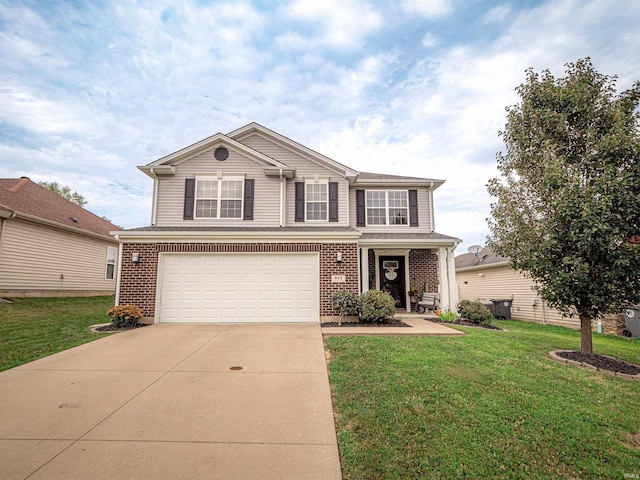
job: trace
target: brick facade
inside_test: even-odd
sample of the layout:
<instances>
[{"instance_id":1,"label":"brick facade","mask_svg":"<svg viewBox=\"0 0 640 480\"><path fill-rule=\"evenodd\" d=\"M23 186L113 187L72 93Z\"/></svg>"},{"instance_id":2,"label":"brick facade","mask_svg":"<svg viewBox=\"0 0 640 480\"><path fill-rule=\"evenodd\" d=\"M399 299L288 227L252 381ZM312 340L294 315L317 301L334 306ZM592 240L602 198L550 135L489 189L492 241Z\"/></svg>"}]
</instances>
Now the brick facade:
<instances>
[{"instance_id":1,"label":"brick facade","mask_svg":"<svg viewBox=\"0 0 640 480\"><path fill-rule=\"evenodd\" d=\"M612 314L604 315L601 321L602 325L602 334L621 336L624 329L626 325L624 314L620 313L621 314ZM592 329L594 332L597 331L597 321L592 321Z\"/></svg>"},{"instance_id":2,"label":"brick facade","mask_svg":"<svg viewBox=\"0 0 640 480\"><path fill-rule=\"evenodd\" d=\"M434 292L438 292L438 259L437 252L429 249L412 249L409 253L409 276L411 284L409 287L415 287L422 291Z\"/></svg>"},{"instance_id":3,"label":"brick facade","mask_svg":"<svg viewBox=\"0 0 640 480\"><path fill-rule=\"evenodd\" d=\"M358 256L356 243L334 243L330 244L316 243L147 243L124 243L123 248L119 304L134 304L141 308L146 319L151 320L155 315L156 290L158 269L158 254L162 252L207 253L229 252L233 253L252 252L318 252L320 259L320 317L335 315L332 304L333 293L341 289L358 293ZM345 275L345 283L332 283L332 275ZM139 254L139 263L133 263L131 259L134 252ZM337 252L342 253L342 262L337 262Z\"/></svg>"}]
</instances>

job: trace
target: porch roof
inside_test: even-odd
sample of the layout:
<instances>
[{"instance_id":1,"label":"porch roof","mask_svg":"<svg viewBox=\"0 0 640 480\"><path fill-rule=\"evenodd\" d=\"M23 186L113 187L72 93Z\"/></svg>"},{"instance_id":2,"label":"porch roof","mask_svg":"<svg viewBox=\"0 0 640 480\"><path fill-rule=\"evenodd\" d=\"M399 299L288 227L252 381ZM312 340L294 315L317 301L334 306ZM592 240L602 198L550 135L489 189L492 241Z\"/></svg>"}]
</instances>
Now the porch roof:
<instances>
[{"instance_id":1,"label":"porch roof","mask_svg":"<svg viewBox=\"0 0 640 480\"><path fill-rule=\"evenodd\" d=\"M363 247L382 247L386 246L395 247L417 248L446 247L454 247L463 240L435 232L423 232L389 233L379 232L377 233L362 233L359 240L359 245Z\"/></svg>"}]
</instances>

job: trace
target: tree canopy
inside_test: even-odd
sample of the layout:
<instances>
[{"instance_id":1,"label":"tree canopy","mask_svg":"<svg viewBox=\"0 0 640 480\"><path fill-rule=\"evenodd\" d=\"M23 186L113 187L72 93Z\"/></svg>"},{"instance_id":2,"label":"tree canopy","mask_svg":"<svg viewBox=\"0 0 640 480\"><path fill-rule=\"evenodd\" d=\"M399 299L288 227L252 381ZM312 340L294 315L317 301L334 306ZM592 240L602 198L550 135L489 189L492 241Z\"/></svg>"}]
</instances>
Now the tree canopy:
<instances>
[{"instance_id":1,"label":"tree canopy","mask_svg":"<svg viewBox=\"0 0 640 480\"><path fill-rule=\"evenodd\" d=\"M556 79L547 69L540 74L527 70L526 81L517 88L521 103L507 108L507 125L501 134L507 152L497 154L498 169L503 176L489 180L488 191L497 200L491 206L489 245L499 254L510 258L512 267L532 278L540 295L546 302L566 315L579 315L581 322L581 351L592 354L591 321L609 313L619 313L623 306L640 302L640 162L640 124L639 119L640 83L636 82L629 90L616 94L616 77L601 74L594 69L590 59L586 58L566 65L566 76Z\"/></svg>"},{"instance_id":2,"label":"tree canopy","mask_svg":"<svg viewBox=\"0 0 640 480\"><path fill-rule=\"evenodd\" d=\"M66 186L62 187L56 182L49 182L43 181L38 184L50 190L77 205L83 207L88 203L81 194L80 195L77 191L71 192L70 187Z\"/></svg>"}]
</instances>

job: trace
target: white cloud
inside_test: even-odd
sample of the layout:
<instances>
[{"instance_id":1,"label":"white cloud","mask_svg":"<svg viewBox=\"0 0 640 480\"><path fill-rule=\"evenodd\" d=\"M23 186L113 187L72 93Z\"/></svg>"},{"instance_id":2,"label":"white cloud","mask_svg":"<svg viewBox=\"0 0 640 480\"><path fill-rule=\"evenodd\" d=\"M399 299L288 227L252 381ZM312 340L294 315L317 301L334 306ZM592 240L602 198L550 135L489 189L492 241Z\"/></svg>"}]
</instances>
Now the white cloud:
<instances>
[{"instance_id":1,"label":"white cloud","mask_svg":"<svg viewBox=\"0 0 640 480\"><path fill-rule=\"evenodd\" d=\"M432 34L432 33L428 32L423 36L422 42L422 46L426 48L430 48L436 45L438 42L437 38Z\"/></svg>"},{"instance_id":2,"label":"white cloud","mask_svg":"<svg viewBox=\"0 0 640 480\"><path fill-rule=\"evenodd\" d=\"M446 15L452 11L452 4L451 0L402 0L402 6L408 13L415 13L427 18L433 18Z\"/></svg>"},{"instance_id":3,"label":"white cloud","mask_svg":"<svg viewBox=\"0 0 640 480\"><path fill-rule=\"evenodd\" d=\"M380 28L382 24L382 17L380 13L374 10L367 4L358 0L347 2L336 0L294 0L289 5L286 11L292 18L320 24L322 28L314 37L314 44L324 45L339 49L352 49L360 47L367 36Z\"/></svg>"},{"instance_id":4,"label":"white cloud","mask_svg":"<svg viewBox=\"0 0 640 480\"><path fill-rule=\"evenodd\" d=\"M498 23L504 21L511 12L511 6L508 4L504 4L495 7L488 11L483 17L483 23L488 24Z\"/></svg>"}]
</instances>

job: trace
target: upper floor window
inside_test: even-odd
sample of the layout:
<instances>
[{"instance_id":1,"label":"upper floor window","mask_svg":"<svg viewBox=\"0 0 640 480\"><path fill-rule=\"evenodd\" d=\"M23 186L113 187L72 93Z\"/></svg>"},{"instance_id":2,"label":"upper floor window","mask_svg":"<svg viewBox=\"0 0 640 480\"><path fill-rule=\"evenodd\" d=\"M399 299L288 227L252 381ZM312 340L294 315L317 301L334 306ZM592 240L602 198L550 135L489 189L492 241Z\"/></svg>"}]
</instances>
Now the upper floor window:
<instances>
[{"instance_id":1,"label":"upper floor window","mask_svg":"<svg viewBox=\"0 0 640 480\"><path fill-rule=\"evenodd\" d=\"M408 207L408 194L405 190L398 191L366 191L366 211L367 225L407 225L409 216Z\"/></svg>"},{"instance_id":2,"label":"upper floor window","mask_svg":"<svg viewBox=\"0 0 640 480\"><path fill-rule=\"evenodd\" d=\"M202 177L196 179L195 218L234 218L238 219L242 218L242 210L243 190L244 180L235 178L222 179Z\"/></svg>"},{"instance_id":3,"label":"upper floor window","mask_svg":"<svg viewBox=\"0 0 640 480\"><path fill-rule=\"evenodd\" d=\"M306 190L305 194L306 196L306 220L311 221L326 221L328 217L328 182L318 182L320 183L310 182L305 184Z\"/></svg>"},{"instance_id":4,"label":"upper floor window","mask_svg":"<svg viewBox=\"0 0 640 480\"><path fill-rule=\"evenodd\" d=\"M115 270L116 256L117 248L109 246L107 249L107 253L106 268L105 279L109 280L113 280L115 275Z\"/></svg>"}]
</instances>

